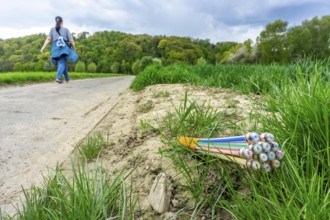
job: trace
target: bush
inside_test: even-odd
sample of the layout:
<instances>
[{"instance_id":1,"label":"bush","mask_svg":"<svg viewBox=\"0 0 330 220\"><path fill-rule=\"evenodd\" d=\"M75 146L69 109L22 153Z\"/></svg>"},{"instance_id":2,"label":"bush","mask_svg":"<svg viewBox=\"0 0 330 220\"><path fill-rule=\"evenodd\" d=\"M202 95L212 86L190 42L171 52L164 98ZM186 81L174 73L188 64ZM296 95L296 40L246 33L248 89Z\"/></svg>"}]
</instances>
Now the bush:
<instances>
[{"instance_id":1,"label":"bush","mask_svg":"<svg viewBox=\"0 0 330 220\"><path fill-rule=\"evenodd\" d=\"M92 73L96 73L96 68L97 70L96 64L94 62L90 62L92 63L89 63L87 68L87 72Z\"/></svg>"},{"instance_id":2,"label":"bush","mask_svg":"<svg viewBox=\"0 0 330 220\"><path fill-rule=\"evenodd\" d=\"M135 61L132 66L132 70L135 75L137 75L140 71L140 60L139 59Z\"/></svg>"},{"instance_id":3,"label":"bush","mask_svg":"<svg viewBox=\"0 0 330 220\"><path fill-rule=\"evenodd\" d=\"M148 66L154 63L154 61L152 57L148 56L144 56L144 58L143 56L140 62L140 71L142 71Z\"/></svg>"},{"instance_id":4,"label":"bush","mask_svg":"<svg viewBox=\"0 0 330 220\"><path fill-rule=\"evenodd\" d=\"M75 66L75 72L86 72L85 63L81 61L78 61L76 65Z\"/></svg>"},{"instance_id":5,"label":"bush","mask_svg":"<svg viewBox=\"0 0 330 220\"><path fill-rule=\"evenodd\" d=\"M119 62L114 62L112 66L111 67L111 71L114 73L118 73L120 68L120 66Z\"/></svg>"},{"instance_id":6,"label":"bush","mask_svg":"<svg viewBox=\"0 0 330 220\"><path fill-rule=\"evenodd\" d=\"M141 72L148 66L156 62L159 63L159 61L149 56L144 56L141 60L137 60L133 63L132 68L133 73L137 75L137 74Z\"/></svg>"}]
</instances>

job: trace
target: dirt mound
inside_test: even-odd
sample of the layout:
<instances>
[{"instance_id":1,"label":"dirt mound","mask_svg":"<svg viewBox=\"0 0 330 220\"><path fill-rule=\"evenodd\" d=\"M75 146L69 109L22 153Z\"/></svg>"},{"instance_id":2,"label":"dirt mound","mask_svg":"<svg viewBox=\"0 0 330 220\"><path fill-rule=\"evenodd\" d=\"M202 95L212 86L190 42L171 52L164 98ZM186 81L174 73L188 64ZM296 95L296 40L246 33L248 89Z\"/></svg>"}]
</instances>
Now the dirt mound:
<instances>
[{"instance_id":1,"label":"dirt mound","mask_svg":"<svg viewBox=\"0 0 330 220\"><path fill-rule=\"evenodd\" d=\"M162 157L159 153L159 149L165 147L161 141L159 131L155 129L146 128L143 126L146 122L157 126L156 120L161 120L167 113L175 110L174 106L179 106L182 102L187 90L189 100L201 100L209 102L214 108L225 109L234 111L243 110L237 114L244 116L248 115L251 109L251 105L247 97L233 92L229 90L210 88L196 87L189 85L175 84L177 85L158 85L150 86L140 92L133 92L129 90L122 94L119 102L94 130L102 132L109 144L107 148L103 150L101 157L105 168L114 171L119 171L125 168L128 172L135 167L135 169L127 184L132 184L134 191L138 195L140 203L137 218L150 219L167 219L184 207L189 207L193 208L194 204L189 204L190 194L173 188L169 212L162 215L155 213L148 204L147 198L154 180L157 175L162 172L166 173L173 182L180 181L170 160ZM226 219L224 213L221 219ZM69 165L68 160L65 164Z\"/></svg>"}]
</instances>

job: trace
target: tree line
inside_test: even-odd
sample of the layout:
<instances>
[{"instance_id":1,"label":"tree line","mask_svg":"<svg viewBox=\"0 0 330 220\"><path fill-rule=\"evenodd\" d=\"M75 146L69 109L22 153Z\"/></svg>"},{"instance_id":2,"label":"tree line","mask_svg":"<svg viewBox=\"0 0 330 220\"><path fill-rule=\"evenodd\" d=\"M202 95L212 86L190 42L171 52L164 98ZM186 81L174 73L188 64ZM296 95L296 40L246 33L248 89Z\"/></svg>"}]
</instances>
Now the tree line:
<instances>
[{"instance_id":1,"label":"tree line","mask_svg":"<svg viewBox=\"0 0 330 220\"><path fill-rule=\"evenodd\" d=\"M280 20L267 24L264 30L260 33L255 42L248 38L244 43L232 42L224 42L212 43L207 39L194 39L189 37L167 36L134 35L115 31L105 31L97 32L91 35L87 32L73 33L76 43L77 51L80 57L76 64L69 64L69 70L79 72L119 73L136 74L142 70L151 63L157 62L167 65L178 62L190 64L201 62L212 64L245 63L255 63L262 64L295 62L306 57L313 57L317 59L324 59L330 56L330 15L303 21L301 25L288 28L288 22ZM23 71L51 71L55 69L50 62L50 46L44 54L40 54L40 49L46 37L45 33L22 37L0 40L0 72Z\"/></svg>"}]
</instances>

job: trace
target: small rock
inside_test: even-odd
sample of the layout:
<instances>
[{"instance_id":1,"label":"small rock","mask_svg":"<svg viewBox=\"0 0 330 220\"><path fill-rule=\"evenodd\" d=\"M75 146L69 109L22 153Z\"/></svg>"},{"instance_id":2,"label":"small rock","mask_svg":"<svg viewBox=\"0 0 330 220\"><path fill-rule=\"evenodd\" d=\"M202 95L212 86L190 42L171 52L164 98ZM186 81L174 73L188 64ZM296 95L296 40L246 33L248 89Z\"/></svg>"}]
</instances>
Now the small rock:
<instances>
[{"instance_id":1,"label":"small rock","mask_svg":"<svg viewBox=\"0 0 330 220\"><path fill-rule=\"evenodd\" d=\"M179 205L179 201L177 199L173 199L172 202L173 207L178 207Z\"/></svg>"},{"instance_id":2,"label":"small rock","mask_svg":"<svg viewBox=\"0 0 330 220\"><path fill-rule=\"evenodd\" d=\"M160 214L162 214L168 211L170 203L171 192L168 188L169 182L170 182L166 176L165 173L160 173L155 179L148 197L148 201L150 205L154 210Z\"/></svg>"},{"instance_id":3,"label":"small rock","mask_svg":"<svg viewBox=\"0 0 330 220\"><path fill-rule=\"evenodd\" d=\"M147 198L146 197L140 205L141 206L141 210L150 212L151 210L152 212L152 208L149 203Z\"/></svg>"}]
</instances>

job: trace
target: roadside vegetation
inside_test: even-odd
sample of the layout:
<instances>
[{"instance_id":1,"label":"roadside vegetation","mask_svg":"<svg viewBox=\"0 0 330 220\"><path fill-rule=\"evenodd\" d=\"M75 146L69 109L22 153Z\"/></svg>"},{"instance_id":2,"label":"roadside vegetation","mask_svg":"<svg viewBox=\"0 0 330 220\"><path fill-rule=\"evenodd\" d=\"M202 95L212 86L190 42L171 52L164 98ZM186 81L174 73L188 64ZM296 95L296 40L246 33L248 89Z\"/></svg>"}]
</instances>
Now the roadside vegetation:
<instances>
[{"instance_id":1,"label":"roadside vegetation","mask_svg":"<svg viewBox=\"0 0 330 220\"><path fill-rule=\"evenodd\" d=\"M263 66L259 65L234 65L222 66L177 64L165 67L158 65L152 65L138 75L132 85L133 90L139 91L149 85L163 83L190 83L194 85L228 88L253 96L260 95L255 101L255 109L250 115L250 123L239 119L235 114L219 111L206 103L197 103L186 94L180 106L173 106L175 114L168 114L158 122L162 141L169 147L159 151L163 156L171 159L178 172L183 178L183 182L173 184L175 188L187 191L192 196L187 199L187 207L183 207L175 216L185 219L206 217L210 219L215 218L225 211L230 218L239 219L330 219L330 89L330 60L318 61L306 60L296 64ZM24 209L18 213L19 219L134 219L138 198L133 198L127 191L123 180L129 176L123 176L123 171L116 175L104 171L96 158L95 168L87 169L87 160L73 163L71 172L66 175L57 167L54 177L45 178L45 184L42 189L34 187L30 190L25 190L25 198ZM281 167L268 173L245 170L222 161L209 155L200 155L178 145L177 138L182 135L205 137L215 137L225 133L234 135L241 134L248 131L265 132L272 132L286 153ZM98 155L105 143L103 138L96 134L85 142L81 151L87 157L89 149L93 150L89 159L94 158ZM166 96L166 90L152 95L156 97ZM156 129L147 123L143 123L143 128ZM67 180L67 176L73 177Z\"/></svg>"},{"instance_id":2,"label":"roadside vegetation","mask_svg":"<svg viewBox=\"0 0 330 220\"><path fill-rule=\"evenodd\" d=\"M137 202L128 194L124 180L128 177L123 175L123 169L121 173L114 174L104 169L98 160L89 165L86 161L76 161L72 160L72 168L69 174L57 167L52 176L44 178L44 183L42 187L33 187L30 189L24 189L25 201L21 210L12 218L17 219L84 219L130 219L134 213L134 206Z\"/></svg>"},{"instance_id":3,"label":"roadside vegetation","mask_svg":"<svg viewBox=\"0 0 330 220\"><path fill-rule=\"evenodd\" d=\"M294 65L249 66L245 65L215 66L203 65L204 66L174 65L166 67L152 66L137 76L132 85L133 90L139 91L149 85L164 83L190 83L194 85L228 88L250 95L260 94L261 98L255 101L255 111L251 112L251 124L236 123L233 119L224 113L218 112L208 106L200 106L186 96L182 107L176 107L175 115L171 114L161 120L160 125L163 140L170 148L161 153L171 159L185 180L181 187L189 191L196 207L193 212L188 212L184 209L180 212L181 216L197 217L206 210L211 210L209 218L213 218L224 208L234 219L329 219L330 193L330 83L330 60L318 61L306 60ZM202 156L178 146L177 140L179 136L213 137L225 130L233 135L241 134L253 130L258 132L267 131L275 134L286 153L282 166L270 174L234 169L210 155ZM227 116L218 118L223 114Z\"/></svg>"},{"instance_id":4,"label":"roadside vegetation","mask_svg":"<svg viewBox=\"0 0 330 220\"><path fill-rule=\"evenodd\" d=\"M76 146L76 150L82 159L89 161L98 157L102 151L103 148L107 146L107 144L108 144L104 138L102 133L101 132L97 132L88 136L84 141Z\"/></svg>"},{"instance_id":5,"label":"roadside vegetation","mask_svg":"<svg viewBox=\"0 0 330 220\"><path fill-rule=\"evenodd\" d=\"M55 73L53 72L9 72L7 73L0 73L0 86L11 85L19 85L31 83L48 82L54 81L55 77ZM69 73L71 81L72 80L78 79L93 78L110 77L117 76L124 76L121 74L113 74L109 73L109 74L96 73L90 74L92 73L81 73L71 72Z\"/></svg>"}]
</instances>

